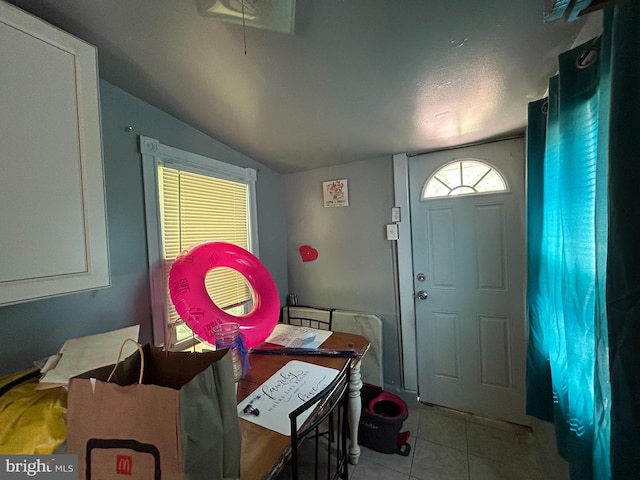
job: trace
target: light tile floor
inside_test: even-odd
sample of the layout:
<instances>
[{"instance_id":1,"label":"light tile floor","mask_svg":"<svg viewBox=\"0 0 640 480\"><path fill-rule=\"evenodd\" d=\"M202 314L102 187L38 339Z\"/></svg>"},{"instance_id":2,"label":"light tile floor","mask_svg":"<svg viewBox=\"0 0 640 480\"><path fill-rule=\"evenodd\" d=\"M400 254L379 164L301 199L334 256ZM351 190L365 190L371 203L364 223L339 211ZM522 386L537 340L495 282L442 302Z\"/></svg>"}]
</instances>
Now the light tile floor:
<instances>
[{"instance_id":1,"label":"light tile floor","mask_svg":"<svg viewBox=\"0 0 640 480\"><path fill-rule=\"evenodd\" d=\"M396 454L384 454L362 447L359 465L349 467L349 478L355 480L544 480L533 449L533 434L528 428L435 407L421 405L410 409L409 417L403 424L402 431L409 430L411 434L409 441L412 447L409 456L404 457Z\"/></svg>"}]
</instances>

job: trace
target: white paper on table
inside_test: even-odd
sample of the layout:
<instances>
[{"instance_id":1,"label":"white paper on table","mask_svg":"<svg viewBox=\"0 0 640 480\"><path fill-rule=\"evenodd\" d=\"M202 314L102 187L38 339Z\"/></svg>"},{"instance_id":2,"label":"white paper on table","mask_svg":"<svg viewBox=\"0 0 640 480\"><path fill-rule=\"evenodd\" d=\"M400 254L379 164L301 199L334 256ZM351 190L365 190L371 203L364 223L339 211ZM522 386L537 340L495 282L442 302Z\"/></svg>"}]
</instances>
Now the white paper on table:
<instances>
[{"instance_id":1,"label":"white paper on table","mask_svg":"<svg viewBox=\"0 0 640 480\"><path fill-rule=\"evenodd\" d=\"M333 333L330 331L311 328L309 327L278 323L270 336L264 341L274 344L286 347L301 348L317 348Z\"/></svg>"},{"instance_id":2,"label":"white paper on table","mask_svg":"<svg viewBox=\"0 0 640 480\"><path fill-rule=\"evenodd\" d=\"M139 333L139 325L136 325L104 333L67 340L59 351L57 364L46 372L41 379L37 388L42 389L50 388L68 384L70 378L90 370L115 363L120 349L124 341L128 338L138 341ZM126 342L123 349L121 360L135 352L137 347L130 342Z\"/></svg>"},{"instance_id":3,"label":"white paper on table","mask_svg":"<svg viewBox=\"0 0 640 480\"><path fill-rule=\"evenodd\" d=\"M238 417L285 435L290 436L290 426L289 413L314 396L335 379L339 371L335 369L296 360L291 360L238 405ZM258 416L244 413L244 407L250 403L261 412ZM298 425L302 425L312 412L313 406L298 417Z\"/></svg>"}]
</instances>

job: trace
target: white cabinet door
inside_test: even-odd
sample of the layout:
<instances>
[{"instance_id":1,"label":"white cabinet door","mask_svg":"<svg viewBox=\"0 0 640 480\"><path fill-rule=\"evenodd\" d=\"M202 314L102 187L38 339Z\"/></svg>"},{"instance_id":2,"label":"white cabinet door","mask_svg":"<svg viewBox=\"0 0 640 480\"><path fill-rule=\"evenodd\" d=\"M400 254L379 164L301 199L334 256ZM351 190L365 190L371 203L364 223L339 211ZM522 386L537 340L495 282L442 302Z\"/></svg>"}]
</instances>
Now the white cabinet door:
<instances>
[{"instance_id":1,"label":"white cabinet door","mask_svg":"<svg viewBox=\"0 0 640 480\"><path fill-rule=\"evenodd\" d=\"M108 286L109 275L96 51L92 46L0 0L0 305Z\"/></svg>"}]
</instances>

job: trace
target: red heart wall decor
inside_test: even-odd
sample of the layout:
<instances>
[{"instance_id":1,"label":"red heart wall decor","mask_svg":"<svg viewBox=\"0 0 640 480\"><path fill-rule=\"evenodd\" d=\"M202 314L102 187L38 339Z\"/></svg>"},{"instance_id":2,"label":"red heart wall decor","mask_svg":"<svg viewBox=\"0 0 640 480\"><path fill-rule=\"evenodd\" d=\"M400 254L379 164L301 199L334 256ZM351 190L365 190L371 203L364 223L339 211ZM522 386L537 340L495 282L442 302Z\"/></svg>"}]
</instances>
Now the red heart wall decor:
<instances>
[{"instance_id":1,"label":"red heart wall decor","mask_svg":"<svg viewBox=\"0 0 640 480\"><path fill-rule=\"evenodd\" d=\"M299 251L301 258L303 262L308 262L316 260L318 257L318 251L312 247L307 245L302 245L304 246L299 247Z\"/></svg>"}]
</instances>

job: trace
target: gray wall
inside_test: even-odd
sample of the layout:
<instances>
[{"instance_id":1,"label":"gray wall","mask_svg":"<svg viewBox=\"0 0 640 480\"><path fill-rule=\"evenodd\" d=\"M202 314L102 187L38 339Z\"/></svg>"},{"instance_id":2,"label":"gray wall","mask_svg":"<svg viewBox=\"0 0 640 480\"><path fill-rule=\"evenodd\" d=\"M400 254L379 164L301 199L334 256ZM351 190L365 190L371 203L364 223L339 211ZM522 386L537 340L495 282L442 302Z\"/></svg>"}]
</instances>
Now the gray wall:
<instances>
[{"instance_id":1,"label":"gray wall","mask_svg":"<svg viewBox=\"0 0 640 480\"><path fill-rule=\"evenodd\" d=\"M297 295L300 304L370 312L379 314L383 318L384 380L386 385L401 386L394 266L393 244L385 239L385 225L391 222L391 210L394 201L393 192L392 157L390 156L284 176L288 231L289 290ZM323 208L322 181L348 178L350 206L346 207ZM301 245L309 245L319 251L318 259L312 262L302 262L298 250Z\"/></svg>"},{"instance_id":2,"label":"gray wall","mask_svg":"<svg viewBox=\"0 0 640 480\"><path fill-rule=\"evenodd\" d=\"M15 305L0 307L0 375L30 366L31 362L57 352L66 339L102 332L134 324L141 324L141 341L151 341L151 320L141 161L137 145L137 136L141 134L158 139L164 144L196 153L239 166L256 168L258 172L257 193L260 258L273 276L283 299L287 289L286 230L282 176L271 170L108 83L101 80L100 85L107 215L112 287ZM131 132L124 131L127 125L134 127ZM1 224L0 228L16 228Z\"/></svg>"}]
</instances>

